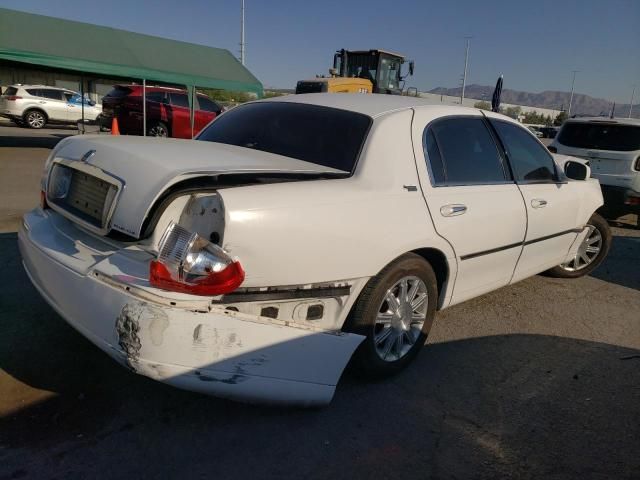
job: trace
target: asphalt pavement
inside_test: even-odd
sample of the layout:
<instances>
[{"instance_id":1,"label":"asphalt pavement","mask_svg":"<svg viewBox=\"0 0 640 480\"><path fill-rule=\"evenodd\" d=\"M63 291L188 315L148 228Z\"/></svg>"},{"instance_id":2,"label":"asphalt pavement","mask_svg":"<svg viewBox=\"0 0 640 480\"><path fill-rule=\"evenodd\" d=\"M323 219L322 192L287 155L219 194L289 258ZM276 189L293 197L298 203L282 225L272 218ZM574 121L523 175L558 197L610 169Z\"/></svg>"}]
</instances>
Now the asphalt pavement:
<instances>
[{"instance_id":1,"label":"asphalt pavement","mask_svg":"<svg viewBox=\"0 0 640 480\"><path fill-rule=\"evenodd\" d=\"M23 271L14 234L20 213L38 201L40 174L49 143L61 130L35 135L36 148L20 134L3 134L0 126L0 265L0 433L0 479L33 478L83 479L88 478L465 478L625 479L640 478L640 233L636 218L626 217L613 224L614 242L608 259L592 275L573 281L537 276L438 313L426 347L411 366L395 378L368 384L348 369L341 380L332 404L324 409L276 409L236 403L170 388L121 368L72 329L38 295Z\"/></svg>"}]
</instances>

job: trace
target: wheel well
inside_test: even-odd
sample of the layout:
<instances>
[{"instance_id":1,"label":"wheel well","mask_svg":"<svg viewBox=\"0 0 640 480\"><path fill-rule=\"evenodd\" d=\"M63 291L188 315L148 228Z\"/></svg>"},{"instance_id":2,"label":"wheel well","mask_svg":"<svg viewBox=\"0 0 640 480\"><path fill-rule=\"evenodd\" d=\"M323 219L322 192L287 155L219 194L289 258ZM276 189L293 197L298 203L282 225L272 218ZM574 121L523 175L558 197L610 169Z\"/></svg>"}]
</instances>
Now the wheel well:
<instances>
[{"instance_id":1,"label":"wheel well","mask_svg":"<svg viewBox=\"0 0 640 480\"><path fill-rule=\"evenodd\" d=\"M431 248L423 248L412 251L412 253L417 254L429 262L434 271L436 278L438 290L438 294L441 301L445 283L449 276L449 267L445 255L439 250Z\"/></svg>"},{"instance_id":2,"label":"wheel well","mask_svg":"<svg viewBox=\"0 0 640 480\"><path fill-rule=\"evenodd\" d=\"M23 119L27 116L29 112L34 111L38 111L43 114L46 120L48 120L48 116L46 112L40 108L36 107L31 107L24 111L24 112L22 116Z\"/></svg>"}]
</instances>

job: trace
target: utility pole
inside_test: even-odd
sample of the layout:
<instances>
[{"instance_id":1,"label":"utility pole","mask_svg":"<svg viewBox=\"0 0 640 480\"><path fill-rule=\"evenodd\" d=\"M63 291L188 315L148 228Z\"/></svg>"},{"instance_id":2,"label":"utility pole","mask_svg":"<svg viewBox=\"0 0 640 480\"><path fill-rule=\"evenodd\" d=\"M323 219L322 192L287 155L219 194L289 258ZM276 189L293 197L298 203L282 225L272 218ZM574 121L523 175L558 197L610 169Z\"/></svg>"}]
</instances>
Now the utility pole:
<instances>
[{"instance_id":1,"label":"utility pole","mask_svg":"<svg viewBox=\"0 0 640 480\"><path fill-rule=\"evenodd\" d=\"M245 4L244 0L241 0L241 28L240 51L240 60L242 65L245 65Z\"/></svg>"},{"instance_id":2,"label":"utility pole","mask_svg":"<svg viewBox=\"0 0 640 480\"><path fill-rule=\"evenodd\" d=\"M632 111L635 94L636 85L633 85L633 87L630 104L628 118L631 118Z\"/></svg>"},{"instance_id":3,"label":"utility pole","mask_svg":"<svg viewBox=\"0 0 640 480\"><path fill-rule=\"evenodd\" d=\"M574 70L573 71L573 77L571 91L568 108L567 117L569 118L571 117L571 113L572 103L574 93L574 89L576 74L576 73L580 71Z\"/></svg>"},{"instance_id":4,"label":"utility pole","mask_svg":"<svg viewBox=\"0 0 640 480\"><path fill-rule=\"evenodd\" d=\"M465 39L466 39L465 60L462 88L461 95L461 104L462 106L463 102L465 94L466 81L468 66L468 59L470 42L471 36L466 36Z\"/></svg>"}]
</instances>

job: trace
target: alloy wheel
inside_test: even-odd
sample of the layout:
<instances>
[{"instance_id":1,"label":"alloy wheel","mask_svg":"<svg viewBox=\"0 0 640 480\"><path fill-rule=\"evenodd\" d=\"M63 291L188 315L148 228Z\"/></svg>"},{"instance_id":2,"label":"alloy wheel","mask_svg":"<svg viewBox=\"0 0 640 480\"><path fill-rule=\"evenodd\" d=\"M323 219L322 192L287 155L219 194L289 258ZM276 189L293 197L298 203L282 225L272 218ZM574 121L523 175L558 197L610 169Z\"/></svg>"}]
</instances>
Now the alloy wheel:
<instances>
[{"instance_id":1,"label":"alloy wheel","mask_svg":"<svg viewBox=\"0 0 640 480\"><path fill-rule=\"evenodd\" d=\"M576 256L567 262L559 266L565 270L572 272L584 269L592 263L598 256L602 248L602 236L598 229L591 225L587 225L588 232L578 249Z\"/></svg>"},{"instance_id":2,"label":"alloy wheel","mask_svg":"<svg viewBox=\"0 0 640 480\"><path fill-rule=\"evenodd\" d=\"M168 137L168 132L165 126L163 125L158 124L149 129L149 136L160 137Z\"/></svg>"},{"instance_id":3,"label":"alloy wheel","mask_svg":"<svg viewBox=\"0 0 640 480\"><path fill-rule=\"evenodd\" d=\"M27 122L30 127L35 128L42 128L45 124L45 119L44 115L40 112L36 111L31 111L27 116Z\"/></svg>"},{"instance_id":4,"label":"alloy wheel","mask_svg":"<svg viewBox=\"0 0 640 480\"><path fill-rule=\"evenodd\" d=\"M382 360L390 362L399 360L406 355L419 338L426 319L428 304L427 288L425 282L416 276L407 276L402 278L387 290L384 298L379 307L374 326L374 341L376 353Z\"/></svg>"}]
</instances>

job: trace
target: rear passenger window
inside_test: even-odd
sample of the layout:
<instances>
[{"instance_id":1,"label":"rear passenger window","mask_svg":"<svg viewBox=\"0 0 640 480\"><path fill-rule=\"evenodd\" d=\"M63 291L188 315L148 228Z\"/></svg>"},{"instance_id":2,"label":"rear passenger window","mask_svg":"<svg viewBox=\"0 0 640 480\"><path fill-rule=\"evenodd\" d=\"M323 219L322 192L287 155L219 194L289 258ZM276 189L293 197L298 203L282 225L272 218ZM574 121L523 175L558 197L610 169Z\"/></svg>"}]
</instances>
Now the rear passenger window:
<instances>
[{"instance_id":1,"label":"rear passenger window","mask_svg":"<svg viewBox=\"0 0 640 480\"><path fill-rule=\"evenodd\" d=\"M200 109L201 110L211 112L220 113L221 109L217 104L208 98L203 96L198 95L198 101Z\"/></svg>"},{"instance_id":2,"label":"rear passenger window","mask_svg":"<svg viewBox=\"0 0 640 480\"><path fill-rule=\"evenodd\" d=\"M442 160L439 149L434 136L433 131L430 129L425 132L424 139L424 148L427 152L431 168L431 173L433 184L445 184L445 178Z\"/></svg>"},{"instance_id":3,"label":"rear passenger window","mask_svg":"<svg viewBox=\"0 0 640 480\"><path fill-rule=\"evenodd\" d=\"M163 92L148 92L147 91L146 96L147 101L151 101L161 103L167 103L165 97L165 93Z\"/></svg>"},{"instance_id":4,"label":"rear passenger window","mask_svg":"<svg viewBox=\"0 0 640 480\"><path fill-rule=\"evenodd\" d=\"M504 146L511 165L513 169L516 180L522 182L554 182L556 179L556 172L553 159L546 149L527 131L523 128L507 122L492 119L491 122L498 134Z\"/></svg>"},{"instance_id":5,"label":"rear passenger window","mask_svg":"<svg viewBox=\"0 0 640 480\"><path fill-rule=\"evenodd\" d=\"M437 121L431 125L425 133L423 143L430 162L432 178L435 185L458 185L504 183L506 179L501 158L494 141L482 118L450 118Z\"/></svg>"},{"instance_id":6,"label":"rear passenger window","mask_svg":"<svg viewBox=\"0 0 640 480\"><path fill-rule=\"evenodd\" d=\"M63 100L63 92L59 90L47 89L43 89L42 88L41 93L39 96L50 99L55 100Z\"/></svg>"},{"instance_id":7,"label":"rear passenger window","mask_svg":"<svg viewBox=\"0 0 640 480\"><path fill-rule=\"evenodd\" d=\"M172 105L182 107L189 108L189 102L188 98L186 94L176 93L171 93L170 95L171 103Z\"/></svg>"}]
</instances>

